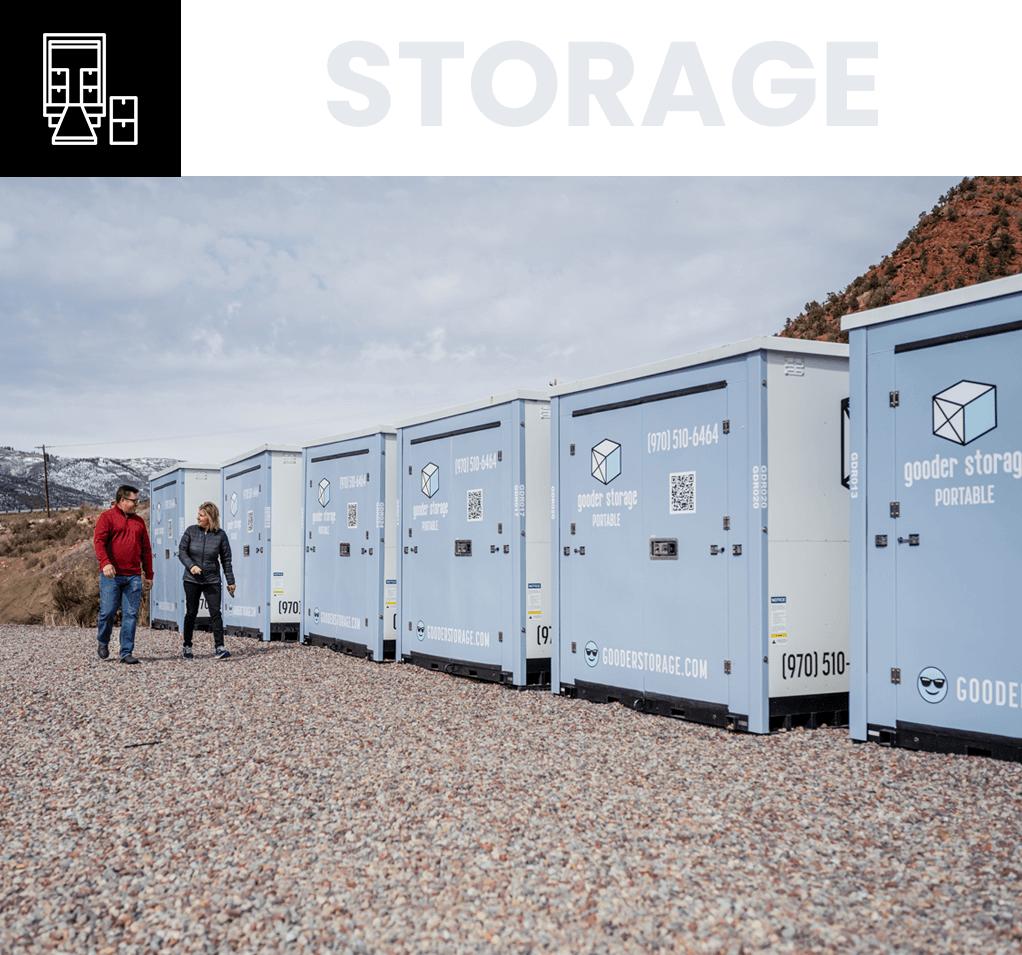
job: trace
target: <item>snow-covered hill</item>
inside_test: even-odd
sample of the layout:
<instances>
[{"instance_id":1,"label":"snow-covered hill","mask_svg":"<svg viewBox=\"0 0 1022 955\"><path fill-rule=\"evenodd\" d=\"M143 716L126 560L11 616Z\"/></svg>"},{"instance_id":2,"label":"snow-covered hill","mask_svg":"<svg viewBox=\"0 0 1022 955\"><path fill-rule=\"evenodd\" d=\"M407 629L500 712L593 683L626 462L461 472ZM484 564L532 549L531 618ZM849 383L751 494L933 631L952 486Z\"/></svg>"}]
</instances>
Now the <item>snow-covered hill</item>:
<instances>
[{"instance_id":1,"label":"snow-covered hill","mask_svg":"<svg viewBox=\"0 0 1022 955\"><path fill-rule=\"evenodd\" d=\"M48 454L49 490L50 506L54 508L72 507L84 504L104 505L112 501L118 485L127 484L140 488L143 497L147 497L149 476L176 463L176 459L152 458L113 459L104 457L92 458L70 458ZM0 447L0 512L45 507L44 464L41 452L19 451Z\"/></svg>"}]
</instances>

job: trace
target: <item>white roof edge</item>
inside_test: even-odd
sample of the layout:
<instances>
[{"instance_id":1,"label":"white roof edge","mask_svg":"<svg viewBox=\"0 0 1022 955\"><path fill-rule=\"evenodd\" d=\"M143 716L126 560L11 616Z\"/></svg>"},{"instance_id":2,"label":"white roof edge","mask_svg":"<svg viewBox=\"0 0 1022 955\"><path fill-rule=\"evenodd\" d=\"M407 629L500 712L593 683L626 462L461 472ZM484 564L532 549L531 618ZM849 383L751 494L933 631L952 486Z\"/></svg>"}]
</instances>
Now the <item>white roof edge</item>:
<instances>
[{"instance_id":1,"label":"white roof edge","mask_svg":"<svg viewBox=\"0 0 1022 955\"><path fill-rule=\"evenodd\" d=\"M176 465L150 475L148 480L151 482L179 470L204 470L217 471L221 470L222 464L209 464L189 462L181 462Z\"/></svg>"},{"instance_id":2,"label":"white roof edge","mask_svg":"<svg viewBox=\"0 0 1022 955\"><path fill-rule=\"evenodd\" d=\"M265 444L256 447L245 453L226 460L221 464L221 468L225 468L231 465L248 459L265 452L280 452L301 454L303 449L299 446L278 444Z\"/></svg>"},{"instance_id":3,"label":"white roof edge","mask_svg":"<svg viewBox=\"0 0 1022 955\"><path fill-rule=\"evenodd\" d=\"M492 406L504 404L516 400L543 401L549 401L549 393L544 391L518 390L513 390L482 400L398 421L394 424L398 429L432 421L436 421Z\"/></svg>"},{"instance_id":4,"label":"white roof edge","mask_svg":"<svg viewBox=\"0 0 1022 955\"><path fill-rule=\"evenodd\" d=\"M381 425L381 426L363 429L348 433L327 437L308 443L303 446L305 449L323 446L323 445L370 436L377 434L396 435L396 429L391 425Z\"/></svg>"},{"instance_id":5,"label":"white roof edge","mask_svg":"<svg viewBox=\"0 0 1022 955\"><path fill-rule=\"evenodd\" d=\"M841 329L845 331L968 304L972 304L1022 291L1022 274L990 280L986 282L872 309L841 318Z\"/></svg>"},{"instance_id":6,"label":"white roof edge","mask_svg":"<svg viewBox=\"0 0 1022 955\"><path fill-rule=\"evenodd\" d=\"M574 382L554 387L550 393L552 397L663 374L684 368L696 366L761 350L783 352L789 354L810 354L834 357L848 357L849 351L847 344L822 342L773 336L757 336L742 341L682 356Z\"/></svg>"}]
</instances>

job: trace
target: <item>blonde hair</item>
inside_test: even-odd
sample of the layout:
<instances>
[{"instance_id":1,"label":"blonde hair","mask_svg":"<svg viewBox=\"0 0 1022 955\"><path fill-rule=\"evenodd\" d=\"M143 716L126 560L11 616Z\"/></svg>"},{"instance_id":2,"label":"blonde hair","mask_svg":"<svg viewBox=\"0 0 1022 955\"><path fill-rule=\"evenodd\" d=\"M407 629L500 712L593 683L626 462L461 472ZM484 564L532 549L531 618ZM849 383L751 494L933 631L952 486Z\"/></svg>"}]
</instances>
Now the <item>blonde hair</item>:
<instances>
[{"instance_id":1,"label":"blonde hair","mask_svg":"<svg viewBox=\"0 0 1022 955\"><path fill-rule=\"evenodd\" d=\"M207 501L198 508L206 513L210 520L210 526L213 531L220 531L219 509L215 503Z\"/></svg>"}]
</instances>

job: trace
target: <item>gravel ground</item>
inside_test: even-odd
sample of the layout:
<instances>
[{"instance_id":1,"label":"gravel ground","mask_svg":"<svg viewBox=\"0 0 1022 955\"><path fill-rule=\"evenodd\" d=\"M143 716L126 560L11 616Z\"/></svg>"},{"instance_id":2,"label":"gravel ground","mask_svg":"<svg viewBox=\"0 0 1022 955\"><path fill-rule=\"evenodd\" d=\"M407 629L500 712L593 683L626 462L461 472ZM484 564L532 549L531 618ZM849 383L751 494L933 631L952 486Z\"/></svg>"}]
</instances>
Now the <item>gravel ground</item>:
<instances>
[{"instance_id":1,"label":"gravel ground","mask_svg":"<svg viewBox=\"0 0 1022 955\"><path fill-rule=\"evenodd\" d=\"M140 667L96 660L94 632L80 629L0 626L0 825L0 949L3 953L284 952L478 953L789 952L1022 953L1022 766L978 758L920 754L852 743L840 728L751 737L539 693L521 693L395 664L372 664L313 648L228 640L234 658L216 662L208 635L196 636L196 660L180 660L178 635L140 629L136 646Z\"/></svg>"}]
</instances>

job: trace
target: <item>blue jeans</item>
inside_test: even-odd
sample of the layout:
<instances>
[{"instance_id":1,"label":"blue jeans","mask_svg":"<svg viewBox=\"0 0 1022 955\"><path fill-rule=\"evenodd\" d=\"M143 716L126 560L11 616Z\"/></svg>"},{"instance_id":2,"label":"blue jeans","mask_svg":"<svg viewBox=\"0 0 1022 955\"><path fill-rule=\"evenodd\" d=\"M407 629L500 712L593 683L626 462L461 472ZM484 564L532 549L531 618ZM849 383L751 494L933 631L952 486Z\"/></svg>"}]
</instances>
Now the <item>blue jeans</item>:
<instances>
[{"instance_id":1,"label":"blue jeans","mask_svg":"<svg viewBox=\"0 0 1022 955\"><path fill-rule=\"evenodd\" d=\"M98 620L98 643L105 645L109 644L116 612L120 606L122 617L120 632L120 659L129 655L133 652L138 613L143 589L142 575L127 576L120 575L110 578L100 574L100 608Z\"/></svg>"}]
</instances>

